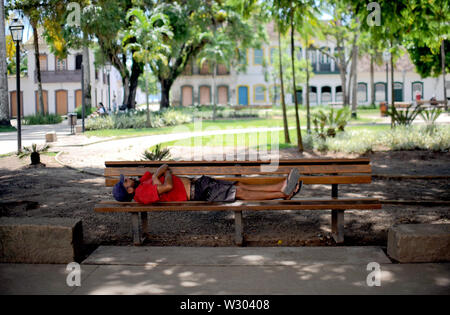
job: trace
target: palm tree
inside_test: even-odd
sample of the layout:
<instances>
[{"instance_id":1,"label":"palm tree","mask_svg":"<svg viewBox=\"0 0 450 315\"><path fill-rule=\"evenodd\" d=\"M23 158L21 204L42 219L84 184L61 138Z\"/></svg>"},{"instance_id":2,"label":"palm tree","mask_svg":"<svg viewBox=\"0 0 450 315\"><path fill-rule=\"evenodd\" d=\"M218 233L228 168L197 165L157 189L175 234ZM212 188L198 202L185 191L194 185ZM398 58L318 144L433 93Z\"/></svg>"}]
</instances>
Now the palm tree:
<instances>
[{"instance_id":1,"label":"palm tree","mask_svg":"<svg viewBox=\"0 0 450 315\"><path fill-rule=\"evenodd\" d=\"M163 63L167 63L167 56L170 51L170 47L164 44L164 38L172 38L173 34L168 25L169 24L168 19L164 14L158 13L151 15L151 17L147 17L144 11L140 9L131 9L127 14L127 20L129 20L133 17L130 28L126 31L122 40L125 50L131 52L133 55L133 59L144 65L140 71L139 76L142 74L146 65L148 65L153 70L156 63L162 61ZM130 93L136 93L136 89L132 84L130 87ZM136 87L137 87L139 77L136 79ZM130 97L134 100L134 96L130 94ZM113 61L112 65L116 65Z\"/></svg>"},{"instance_id":2,"label":"palm tree","mask_svg":"<svg viewBox=\"0 0 450 315\"><path fill-rule=\"evenodd\" d=\"M284 131L285 143L291 143L289 132L285 99L285 91L284 78L282 56L281 39L281 35L286 33L288 29L288 26L286 22L285 10L282 9L285 4L283 0L273 0L266 3L268 9L273 20L277 27L278 43L279 71L280 82L281 96L281 101L283 117L283 123Z\"/></svg>"},{"instance_id":3,"label":"palm tree","mask_svg":"<svg viewBox=\"0 0 450 315\"><path fill-rule=\"evenodd\" d=\"M296 82L295 67L295 55L294 34L295 30L294 26L295 12L294 14L295 9L291 2L290 11L290 20L291 30L290 34L291 40L291 61L292 65L293 89L295 105L296 119L297 142L299 152L303 152L304 150L301 132L301 128L300 123L298 107L298 99Z\"/></svg>"},{"instance_id":4,"label":"palm tree","mask_svg":"<svg viewBox=\"0 0 450 315\"><path fill-rule=\"evenodd\" d=\"M213 122L216 117L217 105L216 86L217 66L220 64L225 65L228 69L230 66L230 61L235 52L233 43L222 33L216 33L216 35L209 44L206 45L204 49L200 52L199 57L199 63L201 68L206 62L212 67L213 89L212 97L213 107Z\"/></svg>"},{"instance_id":5,"label":"palm tree","mask_svg":"<svg viewBox=\"0 0 450 315\"><path fill-rule=\"evenodd\" d=\"M39 48L39 34L38 30L42 22L42 19L45 15L45 11L50 9L46 6L50 6L50 5L37 0L22 0L18 1L15 1L13 8L22 12L29 20L31 26L33 30L33 42L35 58L36 76L37 81L38 85L39 107L39 112L44 115L44 107L41 75L39 55L40 55Z\"/></svg>"},{"instance_id":6,"label":"palm tree","mask_svg":"<svg viewBox=\"0 0 450 315\"><path fill-rule=\"evenodd\" d=\"M11 126L10 122L9 113L8 87L7 69L6 58L6 45L5 22L5 10L3 0L2 0L0 4L0 126Z\"/></svg>"},{"instance_id":7,"label":"palm tree","mask_svg":"<svg viewBox=\"0 0 450 315\"><path fill-rule=\"evenodd\" d=\"M278 23L278 48L279 60L280 60L279 64L279 68L281 93L281 100L283 116L283 122L285 139L285 143L291 143L288 124L286 106L285 99L283 73L282 57L281 46L281 35L280 26Z\"/></svg>"}]
</instances>

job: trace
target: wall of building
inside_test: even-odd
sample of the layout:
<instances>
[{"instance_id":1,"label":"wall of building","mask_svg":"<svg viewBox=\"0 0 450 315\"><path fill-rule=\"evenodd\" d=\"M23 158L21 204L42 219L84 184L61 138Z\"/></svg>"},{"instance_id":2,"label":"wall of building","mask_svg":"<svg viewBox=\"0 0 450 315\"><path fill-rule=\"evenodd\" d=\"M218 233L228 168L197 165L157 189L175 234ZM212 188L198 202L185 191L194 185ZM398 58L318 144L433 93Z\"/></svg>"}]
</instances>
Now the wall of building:
<instances>
[{"instance_id":1,"label":"wall of building","mask_svg":"<svg viewBox=\"0 0 450 315\"><path fill-rule=\"evenodd\" d=\"M57 104L56 100L58 91L67 91L67 112L74 112L76 105L76 93L81 90L81 70L76 71L76 55L80 54L83 52L70 50L67 59L67 73L55 73L56 62L56 58L49 50L48 46L40 44L40 55L47 55L47 71L42 71L43 75L46 79L42 85L42 89L47 93L49 113L57 113ZM28 75L21 77L21 89L23 96L23 115L26 116L36 114L36 98L35 94L38 89L38 85L35 79L35 59L33 46L25 43L25 48L28 53ZM91 49L90 54L91 98L93 107L101 101L108 108L108 87L107 76L101 75L104 69L100 69L96 80L94 62L94 54ZM115 94L118 106L123 103L123 91L119 72L113 68L110 75L110 80L111 104ZM16 75L8 76L8 86L10 93L16 90ZM65 78L59 82L58 78Z\"/></svg>"},{"instance_id":2,"label":"wall of building","mask_svg":"<svg viewBox=\"0 0 450 315\"><path fill-rule=\"evenodd\" d=\"M272 88L280 85L279 79L275 81L270 74L279 69L273 69L270 63L270 53L272 48L277 48L277 40L273 33L270 37L270 43L263 46L263 57L267 63L265 67L259 63L260 49L255 56L255 49L247 49L247 72L237 73L233 68L228 75L217 76L216 86L227 86L229 90L229 104L236 105L240 103L239 96L239 88L247 88L248 100L248 105L270 105L274 103ZM423 86L423 92L420 99L429 99L434 96L439 100L444 99L442 76L435 78L421 78L414 68L406 53L397 63L394 70L394 80L397 86L403 86L403 90L395 94L405 102L413 102L416 97L412 90L412 85L421 82ZM341 102L335 89L342 85L339 73L334 61L330 59L329 71L316 72L310 80L310 86L316 88L316 102L312 102L312 105L329 103L323 101L327 95L322 93L322 87L326 91L331 89L331 98L329 102ZM192 75L181 75L175 82L171 91L171 100L173 105L182 105L182 88L188 86L193 88L193 104L200 104L200 88L206 85L212 88L213 84L212 75L199 75L198 66L194 64L194 70ZM369 105L371 101L370 60L366 55L358 61L357 76L360 89L358 100L358 105ZM385 65L375 65L374 82L386 84L386 76ZM296 47L297 52L303 58L307 57L304 49L297 42ZM287 104L294 104L293 94L286 93L285 100ZM378 92L377 104L386 100L385 93ZM387 101L391 103L390 68ZM446 76L447 84L447 95L450 99L450 75ZM318 47L328 47L326 42L316 42ZM301 103L306 104L306 93L302 93ZM305 91L306 87L305 82L300 82L299 86ZM334 52L334 46L328 46L330 52ZM321 57L319 53L316 57L319 61ZM280 98L274 104L280 104ZM263 75L266 71L270 75ZM366 86L366 93L362 92ZM290 81L284 84L292 84ZM315 95L311 94L312 100Z\"/></svg>"}]
</instances>

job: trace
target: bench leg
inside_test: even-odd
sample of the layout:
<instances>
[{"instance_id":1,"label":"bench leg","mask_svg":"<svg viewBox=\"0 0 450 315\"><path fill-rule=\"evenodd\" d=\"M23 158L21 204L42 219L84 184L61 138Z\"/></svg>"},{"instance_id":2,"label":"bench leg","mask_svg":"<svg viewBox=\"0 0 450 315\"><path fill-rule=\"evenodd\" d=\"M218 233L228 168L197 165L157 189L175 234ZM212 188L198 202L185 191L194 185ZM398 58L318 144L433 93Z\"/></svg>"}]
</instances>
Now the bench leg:
<instances>
[{"instance_id":1,"label":"bench leg","mask_svg":"<svg viewBox=\"0 0 450 315\"><path fill-rule=\"evenodd\" d=\"M138 246L142 244L139 222L139 213L135 212L137 213L131 213L132 229L133 240L133 244L136 246Z\"/></svg>"},{"instance_id":2,"label":"bench leg","mask_svg":"<svg viewBox=\"0 0 450 315\"><path fill-rule=\"evenodd\" d=\"M147 212L141 212L141 220L142 230L142 234L146 239L148 236L148 216Z\"/></svg>"},{"instance_id":3,"label":"bench leg","mask_svg":"<svg viewBox=\"0 0 450 315\"><path fill-rule=\"evenodd\" d=\"M335 242L339 244L344 242L344 210L332 210L332 235Z\"/></svg>"},{"instance_id":4,"label":"bench leg","mask_svg":"<svg viewBox=\"0 0 450 315\"><path fill-rule=\"evenodd\" d=\"M236 211L234 212L235 216L235 244L238 246L242 246L243 244L243 228L242 211Z\"/></svg>"}]
</instances>

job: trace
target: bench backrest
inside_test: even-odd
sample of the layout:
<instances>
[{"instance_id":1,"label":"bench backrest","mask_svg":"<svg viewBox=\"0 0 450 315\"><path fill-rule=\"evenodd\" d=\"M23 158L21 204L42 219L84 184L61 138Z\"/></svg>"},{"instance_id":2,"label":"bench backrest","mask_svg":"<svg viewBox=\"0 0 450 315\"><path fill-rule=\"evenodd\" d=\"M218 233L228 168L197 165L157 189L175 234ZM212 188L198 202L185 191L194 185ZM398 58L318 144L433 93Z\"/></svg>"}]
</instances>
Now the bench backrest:
<instances>
[{"instance_id":1,"label":"bench backrest","mask_svg":"<svg viewBox=\"0 0 450 315\"><path fill-rule=\"evenodd\" d=\"M270 165L271 161L121 161L105 162L105 186L114 186L118 181L120 174L127 176L141 176L147 171L154 173L160 165L164 163L168 164L174 175L194 177L206 175L223 179L243 182L249 184L266 184L279 182L284 179L289 172L291 168L297 168L301 174L301 178L304 184L362 184L371 182L371 169L370 160L365 158L358 159L310 159L282 160L278 161L278 166L274 172L266 172L261 170L261 165Z\"/></svg>"}]
</instances>

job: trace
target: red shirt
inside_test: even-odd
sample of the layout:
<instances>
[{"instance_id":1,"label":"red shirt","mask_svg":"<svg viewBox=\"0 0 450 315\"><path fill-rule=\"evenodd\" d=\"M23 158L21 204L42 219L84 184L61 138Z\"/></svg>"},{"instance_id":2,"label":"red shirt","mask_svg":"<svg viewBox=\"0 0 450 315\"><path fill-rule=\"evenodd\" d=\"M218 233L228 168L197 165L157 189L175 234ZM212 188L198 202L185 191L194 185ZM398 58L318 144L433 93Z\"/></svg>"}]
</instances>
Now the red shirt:
<instances>
[{"instance_id":1,"label":"red shirt","mask_svg":"<svg viewBox=\"0 0 450 315\"><path fill-rule=\"evenodd\" d=\"M166 193L159 195L157 189L157 185L153 183L152 178L152 174L147 171L140 180L140 184L136 189L134 199L137 202L145 204L149 204L160 201L187 201L187 196L186 191L183 183L179 177L172 175L173 186L172 190ZM164 183L165 178L163 176L158 179L163 183Z\"/></svg>"}]
</instances>

